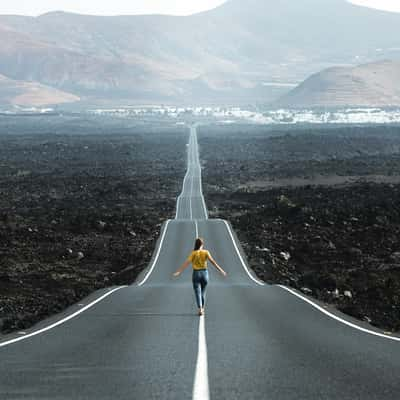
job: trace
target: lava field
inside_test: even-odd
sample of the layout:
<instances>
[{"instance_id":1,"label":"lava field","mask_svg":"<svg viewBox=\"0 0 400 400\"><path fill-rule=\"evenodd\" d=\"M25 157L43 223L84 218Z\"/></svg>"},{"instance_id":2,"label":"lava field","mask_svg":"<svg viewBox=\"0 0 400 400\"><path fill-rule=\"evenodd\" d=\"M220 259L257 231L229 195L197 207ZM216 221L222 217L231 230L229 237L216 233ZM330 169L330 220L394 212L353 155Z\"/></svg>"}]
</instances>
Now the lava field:
<instances>
[{"instance_id":1,"label":"lava field","mask_svg":"<svg viewBox=\"0 0 400 400\"><path fill-rule=\"evenodd\" d=\"M126 121L108 118L98 119L46 117L2 117L0 122L0 326L2 333L25 329L48 316L65 309L99 288L132 283L149 262L163 221L174 216L176 199L186 170L185 154L188 132L181 128L131 124Z\"/></svg>"},{"instance_id":2,"label":"lava field","mask_svg":"<svg viewBox=\"0 0 400 400\"><path fill-rule=\"evenodd\" d=\"M251 266L260 278L271 284L283 284L297 289L308 295L335 306L343 312L390 332L400 332L400 128L395 126L325 127L285 129L238 126L210 126L201 128L199 136L200 155L203 161L203 185L210 216L229 220L237 233Z\"/></svg>"}]
</instances>

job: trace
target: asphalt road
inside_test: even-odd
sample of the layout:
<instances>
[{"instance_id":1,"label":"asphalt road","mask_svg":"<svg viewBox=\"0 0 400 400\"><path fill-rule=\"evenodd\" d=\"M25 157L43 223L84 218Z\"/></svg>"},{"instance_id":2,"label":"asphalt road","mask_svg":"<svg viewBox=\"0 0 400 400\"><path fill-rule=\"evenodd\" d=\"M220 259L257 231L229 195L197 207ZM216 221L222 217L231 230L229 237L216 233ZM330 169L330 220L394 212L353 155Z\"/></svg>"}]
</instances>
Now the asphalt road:
<instances>
[{"instance_id":1,"label":"asphalt road","mask_svg":"<svg viewBox=\"0 0 400 400\"><path fill-rule=\"evenodd\" d=\"M201 172L195 128L192 127L188 149L188 169L177 205L176 219L165 224L152 262L132 286L98 292L61 314L42 322L29 331L2 338L0 342L0 399L175 399L272 399L276 400L323 399L398 399L400 395L400 338L384 335L379 331L316 302L310 303L308 298L279 286L264 285L246 268L245 257L228 223L221 220L208 220L201 188ZM206 246L229 275L224 279L211 265L205 317L198 317L191 282L190 267L177 279L171 275L187 257L198 234L205 239Z\"/></svg>"}]
</instances>

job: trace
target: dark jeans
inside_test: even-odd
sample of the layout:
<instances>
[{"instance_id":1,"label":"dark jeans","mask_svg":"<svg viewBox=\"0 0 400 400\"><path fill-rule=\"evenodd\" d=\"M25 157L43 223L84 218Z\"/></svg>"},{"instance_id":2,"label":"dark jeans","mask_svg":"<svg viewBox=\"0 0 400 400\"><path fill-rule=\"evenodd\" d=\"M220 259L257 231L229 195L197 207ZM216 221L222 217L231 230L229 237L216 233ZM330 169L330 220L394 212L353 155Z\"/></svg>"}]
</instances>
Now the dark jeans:
<instances>
[{"instance_id":1,"label":"dark jeans","mask_svg":"<svg viewBox=\"0 0 400 400\"><path fill-rule=\"evenodd\" d=\"M205 305L206 289L209 279L209 274L207 269L203 269L205 270L193 270L192 281L196 299L196 301L198 308L204 307Z\"/></svg>"}]
</instances>

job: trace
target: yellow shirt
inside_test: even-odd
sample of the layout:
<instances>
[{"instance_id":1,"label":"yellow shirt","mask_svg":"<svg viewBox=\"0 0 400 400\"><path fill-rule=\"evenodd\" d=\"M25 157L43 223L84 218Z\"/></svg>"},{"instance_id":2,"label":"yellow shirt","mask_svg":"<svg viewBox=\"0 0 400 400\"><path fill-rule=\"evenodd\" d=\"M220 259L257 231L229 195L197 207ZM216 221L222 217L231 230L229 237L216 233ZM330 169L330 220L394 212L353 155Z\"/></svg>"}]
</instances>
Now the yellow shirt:
<instances>
[{"instance_id":1,"label":"yellow shirt","mask_svg":"<svg viewBox=\"0 0 400 400\"><path fill-rule=\"evenodd\" d=\"M192 264L193 269L196 270L207 269L207 261L210 255L208 251L206 250L196 250L198 251L193 251L188 258L188 259Z\"/></svg>"}]
</instances>

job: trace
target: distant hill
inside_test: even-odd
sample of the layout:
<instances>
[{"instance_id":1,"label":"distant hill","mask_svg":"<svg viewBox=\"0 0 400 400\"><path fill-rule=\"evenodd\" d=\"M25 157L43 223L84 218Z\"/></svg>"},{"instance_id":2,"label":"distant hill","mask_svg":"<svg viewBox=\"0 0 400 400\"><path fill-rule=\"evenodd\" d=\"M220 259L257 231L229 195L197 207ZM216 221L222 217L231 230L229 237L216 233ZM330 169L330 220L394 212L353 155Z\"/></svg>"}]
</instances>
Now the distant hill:
<instances>
[{"instance_id":1,"label":"distant hill","mask_svg":"<svg viewBox=\"0 0 400 400\"><path fill-rule=\"evenodd\" d=\"M279 100L275 105L298 108L311 107L365 106L377 106L381 107L390 106L400 106L400 61L383 61L381 62L371 63L349 68L342 67L336 68L330 68L313 75Z\"/></svg>"},{"instance_id":2,"label":"distant hill","mask_svg":"<svg viewBox=\"0 0 400 400\"><path fill-rule=\"evenodd\" d=\"M0 74L0 105L7 106L11 105L15 106L36 107L40 107L59 104L76 102L80 100L78 96L68 93L34 82L19 81L10 79Z\"/></svg>"},{"instance_id":3,"label":"distant hill","mask_svg":"<svg viewBox=\"0 0 400 400\"><path fill-rule=\"evenodd\" d=\"M86 99L126 99L139 101L178 102L240 102L269 101L284 93L281 88L263 84L300 82L312 73L334 65L350 65L374 61L378 58L400 58L400 14L378 11L353 5L344 0L231 0L216 9L186 17L158 16L160 15L103 17L54 12L37 17L0 16L0 74L16 80L33 81L75 94Z\"/></svg>"}]
</instances>

